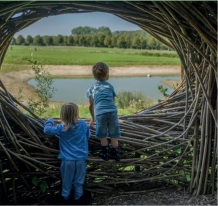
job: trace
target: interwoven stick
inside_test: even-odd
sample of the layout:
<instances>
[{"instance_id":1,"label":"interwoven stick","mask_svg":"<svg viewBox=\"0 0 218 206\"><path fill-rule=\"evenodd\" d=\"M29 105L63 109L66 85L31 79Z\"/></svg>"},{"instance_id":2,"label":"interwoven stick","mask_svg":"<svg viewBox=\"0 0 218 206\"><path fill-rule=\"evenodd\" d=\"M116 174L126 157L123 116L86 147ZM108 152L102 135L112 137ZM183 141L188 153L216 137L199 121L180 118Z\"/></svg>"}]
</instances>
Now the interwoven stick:
<instances>
[{"instance_id":1,"label":"interwoven stick","mask_svg":"<svg viewBox=\"0 0 218 206\"><path fill-rule=\"evenodd\" d=\"M90 146L90 154L88 160L89 165L86 183L87 189L99 192L108 192L114 189L111 184L123 186L123 184L132 184L133 180L137 179L135 188L139 188L144 192L140 182L157 180L176 185L175 180L185 186L190 185L190 191L194 194L214 193L216 189L217 173L216 163L217 141L217 106L212 105L212 95L217 83L217 65L216 58L217 50L216 46L217 34L217 2L120 2L54 2L13 2L5 1L0 3L0 32L2 39L0 43L0 64L1 66L12 37L18 31L30 25L40 19L52 15L58 15L66 13L81 13L95 11L108 12L137 25L164 43L175 49L181 60L184 76L181 83L167 99L156 105L131 115L120 117L121 133L120 145L122 149L123 159L119 164L111 160L107 163L98 158L99 142L94 136L96 130L92 129L92 137L89 142ZM58 151L58 138L45 136L42 131L44 120L39 118L7 92L6 88L1 83L0 96L0 144L2 180L0 185L2 193L13 197L14 201L18 200L21 193L27 198L29 193L17 187L26 188L34 194L41 198L40 203L47 198L31 185L31 178L36 174L43 180L43 175L50 185L55 185L55 189L48 187L48 191L57 191L60 183L56 183L59 173L58 169L50 173L50 168L58 168L60 162L56 158ZM184 175L188 175L192 176L189 182ZM180 170L185 171L183 175L177 175ZM162 180L163 175L166 171L167 177ZM92 172L101 176L93 176ZM140 179L145 174L149 176ZM116 181L115 175L120 178ZM22 172L28 176L23 177ZM18 108L22 107L22 113Z\"/></svg>"}]
</instances>

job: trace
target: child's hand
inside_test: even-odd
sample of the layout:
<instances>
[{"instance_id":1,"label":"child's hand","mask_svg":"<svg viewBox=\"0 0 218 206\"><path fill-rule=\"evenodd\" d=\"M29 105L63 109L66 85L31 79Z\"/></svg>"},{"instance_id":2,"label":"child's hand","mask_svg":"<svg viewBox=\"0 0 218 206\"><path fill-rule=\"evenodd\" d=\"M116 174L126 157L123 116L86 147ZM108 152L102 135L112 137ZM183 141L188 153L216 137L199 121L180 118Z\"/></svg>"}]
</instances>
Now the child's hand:
<instances>
[{"instance_id":1,"label":"child's hand","mask_svg":"<svg viewBox=\"0 0 218 206\"><path fill-rule=\"evenodd\" d=\"M90 127L94 127L94 121L96 121L92 118L89 123L89 127L92 128Z\"/></svg>"}]
</instances>

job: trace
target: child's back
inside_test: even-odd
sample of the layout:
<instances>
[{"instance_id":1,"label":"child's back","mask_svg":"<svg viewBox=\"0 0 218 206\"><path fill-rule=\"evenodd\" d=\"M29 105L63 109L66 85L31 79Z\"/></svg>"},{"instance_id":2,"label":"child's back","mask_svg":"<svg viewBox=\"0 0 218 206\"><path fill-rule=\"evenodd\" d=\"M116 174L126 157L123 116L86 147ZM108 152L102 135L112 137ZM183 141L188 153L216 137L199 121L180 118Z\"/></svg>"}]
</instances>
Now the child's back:
<instances>
[{"instance_id":1,"label":"child's back","mask_svg":"<svg viewBox=\"0 0 218 206\"><path fill-rule=\"evenodd\" d=\"M88 97L93 99L94 100L95 114L97 115L109 112L117 112L117 110L116 106L114 102L114 98L116 95L114 91L114 88L109 82L105 81L97 81L96 83L89 88L87 95Z\"/></svg>"},{"instance_id":2,"label":"child's back","mask_svg":"<svg viewBox=\"0 0 218 206\"><path fill-rule=\"evenodd\" d=\"M77 120L76 124L72 124L70 128L66 131L65 132L65 128L64 124L59 124L53 127L50 127L54 124L54 120L50 119L45 122L44 130L44 134L45 133L49 135L55 135L59 136L60 152L59 158L67 160L77 160L86 159L88 155L88 146L89 130L87 124L84 120Z\"/></svg>"}]
</instances>

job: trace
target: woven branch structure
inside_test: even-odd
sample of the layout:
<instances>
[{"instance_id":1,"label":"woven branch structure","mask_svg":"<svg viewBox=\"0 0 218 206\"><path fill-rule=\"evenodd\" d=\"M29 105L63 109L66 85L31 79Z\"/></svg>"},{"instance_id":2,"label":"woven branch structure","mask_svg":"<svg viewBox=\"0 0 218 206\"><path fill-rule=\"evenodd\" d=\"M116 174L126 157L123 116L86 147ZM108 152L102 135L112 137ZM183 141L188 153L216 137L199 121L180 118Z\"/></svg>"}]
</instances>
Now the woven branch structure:
<instances>
[{"instance_id":1,"label":"woven branch structure","mask_svg":"<svg viewBox=\"0 0 218 206\"><path fill-rule=\"evenodd\" d=\"M132 115L119 117L122 136L120 140L120 145L122 153L122 160L118 163L112 160L105 162L98 157L100 143L94 136L94 129L92 132L93 136L89 141L90 153L88 159L87 175L85 183L85 188L90 191L102 193L115 192L121 194L131 194L149 191L157 186L162 188L171 185L188 188L193 195L206 194L213 194L217 188L217 130L218 126L217 117L217 9L217 1L192 1L188 2L174 1L159 2L141 1L102 1L88 2L74 1L56 1L52 2L36 1L19 2L13 1L0 1L0 53L1 65L11 40L16 32L28 26L44 17L69 13L104 12L113 14L140 27L165 44L175 49L181 61L182 82L174 92L164 101L156 105ZM60 175L59 168L60 162L57 158L58 152L58 138L43 135L43 120L36 116L10 94L0 81L0 199L0 203L25 203L20 200L39 200L39 204L44 204L49 194L53 194L60 190ZM45 193L41 192L40 184L48 185ZM35 186L32 182L34 178L40 180L39 184Z\"/></svg>"}]
</instances>

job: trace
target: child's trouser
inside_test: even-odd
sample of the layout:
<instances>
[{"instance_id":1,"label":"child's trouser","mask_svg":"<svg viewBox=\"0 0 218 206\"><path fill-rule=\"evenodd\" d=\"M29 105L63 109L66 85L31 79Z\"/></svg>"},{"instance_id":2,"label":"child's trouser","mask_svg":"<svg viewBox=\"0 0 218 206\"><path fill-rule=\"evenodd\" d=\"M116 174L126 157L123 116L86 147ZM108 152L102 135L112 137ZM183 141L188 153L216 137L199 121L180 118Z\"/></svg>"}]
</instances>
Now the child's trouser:
<instances>
[{"instance_id":1,"label":"child's trouser","mask_svg":"<svg viewBox=\"0 0 218 206\"><path fill-rule=\"evenodd\" d=\"M74 199L77 200L83 195L83 186L85 178L86 172L86 160L62 160L61 163L60 172L61 170L62 186L62 195L65 200L69 199L70 197L72 189L74 192Z\"/></svg>"}]
</instances>

